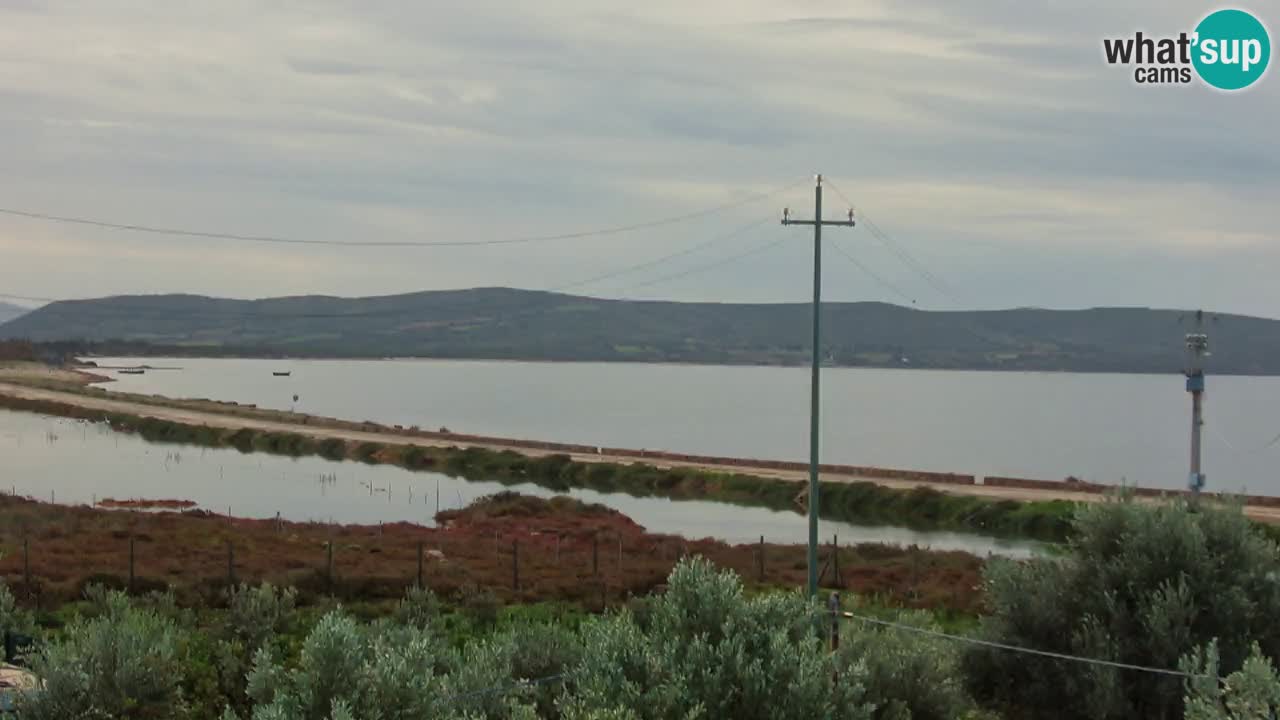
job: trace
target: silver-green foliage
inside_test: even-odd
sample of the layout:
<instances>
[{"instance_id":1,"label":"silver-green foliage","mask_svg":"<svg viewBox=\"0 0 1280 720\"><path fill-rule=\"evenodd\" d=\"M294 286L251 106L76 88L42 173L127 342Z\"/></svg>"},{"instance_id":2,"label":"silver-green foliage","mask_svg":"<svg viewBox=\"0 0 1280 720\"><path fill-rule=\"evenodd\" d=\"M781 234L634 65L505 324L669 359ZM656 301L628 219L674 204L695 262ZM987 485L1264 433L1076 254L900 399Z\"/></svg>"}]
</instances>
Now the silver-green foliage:
<instances>
[{"instance_id":1,"label":"silver-green foliage","mask_svg":"<svg viewBox=\"0 0 1280 720\"><path fill-rule=\"evenodd\" d=\"M478 717L518 719L532 717L530 705L524 701L525 691L482 692L491 688L503 688L512 683L511 646L494 642L477 642L461 652L449 650L438 636L411 625L380 623L365 627L340 611L323 617L306 639L295 666L286 667L269 647L259 651L248 679L248 693L254 703L251 720L417 720L421 719Z\"/></svg>"},{"instance_id":2,"label":"silver-green foliage","mask_svg":"<svg viewBox=\"0 0 1280 720\"><path fill-rule=\"evenodd\" d=\"M594 718L653 720L672 718L724 718L784 720L834 717L855 719L872 717L865 697L866 666L857 662L838 668L817 635L812 607L796 592L746 599L740 580L732 572L720 572L704 559L683 560L670 574L668 592L654 600L644 629L629 611L595 621L584 626L584 652L572 676L572 686L560 703L565 717L575 720Z\"/></svg>"},{"instance_id":3,"label":"silver-green foliage","mask_svg":"<svg viewBox=\"0 0 1280 720\"><path fill-rule=\"evenodd\" d=\"M183 709L179 680L179 631L172 621L153 610L134 607L124 594L104 593L102 613L88 619L77 619L67 626L59 640L42 646L30 659L31 668L43 682L40 689L25 693L18 700L18 716L23 720L50 720L112 718L168 718L181 716Z\"/></svg>"},{"instance_id":4,"label":"silver-green foliage","mask_svg":"<svg viewBox=\"0 0 1280 720\"><path fill-rule=\"evenodd\" d=\"M7 632L26 634L32 634L34 627L34 622L31 614L17 607L16 600L5 583L0 579L0 638Z\"/></svg>"},{"instance_id":5,"label":"silver-green foliage","mask_svg":"<svg viewBox=\"0 0 1280 720\"><path fill-rule=\"evenodd\" d=\"M439 617L441 610L440 602L434 593L428 588L415 586L409 588L404 596L397 605L394 615L394 620L400 624L426 629Z\"/></svg>"},{"instance_id":6,"label":"silver-green foliage","mask_svg":"<svg viewBox=\"0 0 1280 720\"><path fill-rule=\"evenodd\" d=\"M964 688L960 664L961 653L955 641L900 629L880 627L849 620L841 633L840 658L843 665L854 665L860 662L866 665L868 699L876 705L874 716L877 720L949 720L963 716L975 708ZM897 623L932 631L940 629L926 612L903 612L893 619Z\"/></svg>"},{"instance_id":7,"label":"silver-green foliage","mask_svg":"<svg viewBox=\"0 0 1280 720\"><path fill-rule=\"evenodd\" d=\"M1230 671L1241 668L1252 642L1258 642L1264 655L1275 658L1280 651L1280 561L1277 546L1264 538L1237 509L1206 505L1194 510L1179 502L1154 506L1123 499L1086 507L1076 516L1074 537L1063 557L1026 562L996 561L989 563L984 584L992 613L982 621L981 638L1086 657L1164 668L1176 667L1182 656L1217 639L1223 667ZM964 664L973 693L999 704L1037 709L1039 718L1176 718L1182 715L1180 678L1081 663L1068 663L998 650L975 648L968 652Z\"/></svg>"},{"instance_id":8,"label":"silver-green foliage","mask_svg":"<svg viewBox=\"0 0 1280 720\"><path fill-rule=\"evenodd\" d=\"M271 646L274 651L277 637L296 620L296 592L290 588L278 588L265 582L257 586L241 585L229 589L227 597L228 605L220 633L213 650L216 661L217 681L222 694L231 700L234 710L247 711L249 706L245 692L247 676L256 654L265 647Z\"/></svg>"},{"instance_id":9,"label":"silver-green foliage","mask_svg":"<svg viewBox=\"0 0 1280 720\"><path fill-rule=\"evenodd\" d=\"M291 588L277 588L267 582L255 587L242 584L228 592L228 609L226 617L226 635L241 644L254 653L278 633L284 631L294 618L296 603L296 591Z\"/></svg>"},{"instance_id":10,"label":"silver-green foliage","mask_svg":"<svg viewBox=\"0 0 1280 720\"><path fill-rule=\"evenodd\" d=\"M1280 715L1280 679L1272 662L1262 654L1260 648L1255 645L1240 669L1220 680L1220 660L1216 643L1211 643L1206 649L1197 651L1184 658L1182 670L1197 676L1186 683L1185 720L1266 720Z\"/></svg>"}]
</instances>

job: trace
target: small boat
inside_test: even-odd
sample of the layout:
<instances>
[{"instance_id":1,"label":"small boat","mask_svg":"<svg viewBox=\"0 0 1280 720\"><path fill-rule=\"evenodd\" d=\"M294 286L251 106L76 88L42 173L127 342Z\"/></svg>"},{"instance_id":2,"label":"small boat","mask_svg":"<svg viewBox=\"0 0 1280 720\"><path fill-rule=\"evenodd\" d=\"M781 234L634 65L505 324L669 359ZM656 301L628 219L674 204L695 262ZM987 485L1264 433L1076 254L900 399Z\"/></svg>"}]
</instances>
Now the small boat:
<instances>
[{"instance_id":1,"label":"small boat","mask_svg":"<svg viewBox=\"0 0 1280 720\"><path fill-rule=\"evenodd\" d=\"M139 375L145 374L145 368L125 368L117 370L118 374Z\"/></svg>"},{"instance_id":2,"label":"small boat","mask_svg":"<svg viewBox=\"0 0 1280 720\"><path fill-rule=\"evenodd\" d=\"M291 375L291 371L273 371L273 376L280 377L288 377Z\"/></svg>"}]
</instances>

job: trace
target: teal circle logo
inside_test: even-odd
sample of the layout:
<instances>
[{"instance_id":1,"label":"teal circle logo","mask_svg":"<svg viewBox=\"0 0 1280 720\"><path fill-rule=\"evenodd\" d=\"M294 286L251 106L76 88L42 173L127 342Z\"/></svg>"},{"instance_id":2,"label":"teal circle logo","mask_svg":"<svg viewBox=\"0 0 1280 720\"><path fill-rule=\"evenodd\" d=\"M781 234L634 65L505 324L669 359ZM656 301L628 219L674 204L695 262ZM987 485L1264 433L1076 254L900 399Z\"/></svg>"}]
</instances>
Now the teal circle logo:
<instances>
[{"instance_id":1,"label":"teal circle logo","mask_svg":"<svg viewBox=\"0 0 1280 720\"><path fill-rule=\"evenodd\" d=\"M1253 84L1266 72L1270 57L1270 38L1264 25L1250 13L1235 9L1222 9L1209 14L1196 26L1192 62L1201 79L1209 85L1222 90L1240 90Z\"/></svg>"}]
</instances>

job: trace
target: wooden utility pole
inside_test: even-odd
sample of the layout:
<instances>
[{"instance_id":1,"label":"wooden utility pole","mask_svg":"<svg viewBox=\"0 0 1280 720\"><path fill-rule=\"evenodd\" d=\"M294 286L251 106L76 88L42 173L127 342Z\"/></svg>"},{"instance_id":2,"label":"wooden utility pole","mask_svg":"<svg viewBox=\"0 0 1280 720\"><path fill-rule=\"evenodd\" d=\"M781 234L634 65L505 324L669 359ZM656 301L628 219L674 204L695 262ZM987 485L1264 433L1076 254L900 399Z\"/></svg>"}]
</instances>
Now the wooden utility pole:
<instances>
[{"instance_id":1,"label":"wooden utility pole","mask_svg":"<svg viewBox=\"0 0 1280 720\"><path fill-rule=\"evenodd\" d=\"M818 582L817 551L818 541L819 477L820 368L822 355L821 316L821 231L823 226L854 227L853 210L849 210L847 220L827 221L822 218L822 175L816 175L814 217L810 220L791 219L789 208L784 209L782 220L783 226L798 225L811 225L814 230L814 267L813 284L810 424L810 447L808 513L809 524L808 543L808 593L811 598L816 597Z\"/></svg>"}]
</instances>

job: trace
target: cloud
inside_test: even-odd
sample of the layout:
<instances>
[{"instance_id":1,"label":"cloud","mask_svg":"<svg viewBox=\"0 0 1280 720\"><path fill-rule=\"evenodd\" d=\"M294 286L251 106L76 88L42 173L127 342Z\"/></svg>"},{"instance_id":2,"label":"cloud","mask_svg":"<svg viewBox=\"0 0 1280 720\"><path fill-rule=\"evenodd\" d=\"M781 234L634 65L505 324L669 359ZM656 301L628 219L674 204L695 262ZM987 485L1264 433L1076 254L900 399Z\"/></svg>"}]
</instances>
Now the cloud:
<instances>
[{"instance_id":1,"label":"cloud","mask_svg":"<svg viewBox=\"0 0 1280 720\"><path fill-rule=\"evenodd\" d=\"M128 222L326 239L500 238L557 233L688 213L822 172L974 306L1194 305L1280 316L1280 287L1256 279L1258 262L1275 261L1280 152L1271 125L1280 110L1280 85L1271 77L1246 94L1224 95L1196 87L1138 88L1124 70L1101 62L1101 39L1135 31L1178 32L1204 13L1197 3L1116 3L1089 8L998 0L913 3L755 0L626 4L560 0L522 4L482 0L464 5L406 0L188 4L122 0L109 6L68 2L0 4L0 128L7 172L0 179L0 205ZM807 208L812 192L800 186L789 193L699 220L631 234L503 247L428 250L294 249L148 238L0 217L0 291L46 296L192 290L237 296L293 293L367 294L474 285L554 287L673 252L783 207ZM799 236L794 245L644 289L649 297L732 300L804 300L809 279ZM862 239L849 246L886 278L941 307L949 303L894 256ZM896 295L857 275L832 289L858 298L896 300ZM646 278L623 276L587 289L603 296Z\"/></svg>"}]
</instances>

